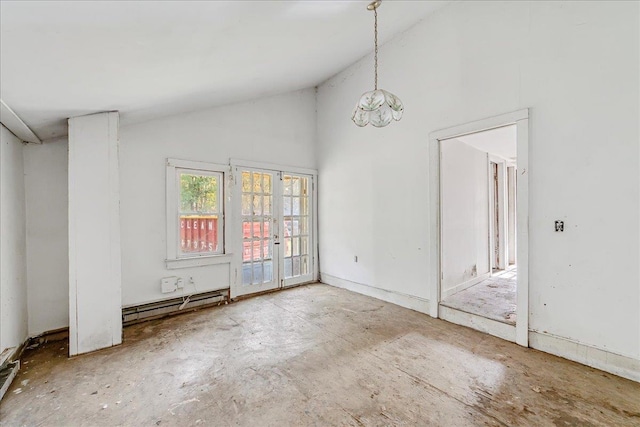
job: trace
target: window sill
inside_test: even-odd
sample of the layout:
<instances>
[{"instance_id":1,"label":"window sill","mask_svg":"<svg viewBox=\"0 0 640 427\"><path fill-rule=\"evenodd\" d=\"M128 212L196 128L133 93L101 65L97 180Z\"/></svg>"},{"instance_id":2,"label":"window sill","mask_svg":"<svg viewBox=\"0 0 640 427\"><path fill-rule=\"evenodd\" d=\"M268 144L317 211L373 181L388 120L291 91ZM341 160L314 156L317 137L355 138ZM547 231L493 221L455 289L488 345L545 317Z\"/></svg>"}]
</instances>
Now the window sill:
<instances>
[{"instance_id":1,"label":"window sill","mask_svg":"<svg viewBox=\"0 0 640 427\"><path fill-rule=\"evenodd\" d=\"M208 265L227 264L231 263L231 260L234 254L218 254L220 255L204 256L175 259L169 259L165 260L166 268L170 270L175 269L194 267L204 266Z\"/></svg>"}]
</instances>

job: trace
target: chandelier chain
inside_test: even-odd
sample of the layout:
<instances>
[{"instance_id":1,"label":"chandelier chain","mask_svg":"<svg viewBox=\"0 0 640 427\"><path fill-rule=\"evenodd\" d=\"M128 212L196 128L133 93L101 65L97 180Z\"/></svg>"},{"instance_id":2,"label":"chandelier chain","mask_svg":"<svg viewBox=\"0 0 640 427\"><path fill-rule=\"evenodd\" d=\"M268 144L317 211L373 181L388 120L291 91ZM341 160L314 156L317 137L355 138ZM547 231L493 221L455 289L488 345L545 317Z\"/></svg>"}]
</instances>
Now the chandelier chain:
<instances>
[{"instance_id":1,"label":"chandelier chain","mask_svg":"<svg viewBox=\"0 0 640 427\"><path fill-rule=\"evenodd\" d=\"M377 19L378 17L377 12L377 7L374 10L374 43L375 47L374 54L374 62L375 76L374 81L375 85L375 90L379 89L378 88L378 24Z\"/></svg>"}]
</instances>

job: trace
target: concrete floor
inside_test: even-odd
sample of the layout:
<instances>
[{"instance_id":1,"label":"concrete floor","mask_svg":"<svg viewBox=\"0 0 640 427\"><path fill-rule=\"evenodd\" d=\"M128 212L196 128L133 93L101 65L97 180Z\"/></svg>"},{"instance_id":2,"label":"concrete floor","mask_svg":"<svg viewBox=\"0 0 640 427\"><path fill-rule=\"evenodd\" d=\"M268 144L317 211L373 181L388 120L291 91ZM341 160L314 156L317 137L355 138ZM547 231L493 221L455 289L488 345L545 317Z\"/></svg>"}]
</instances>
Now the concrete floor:
<instances>
[{"instance_id":1,"label":"concrete floor","mask_svg":"<svg viewBox=\"0 0 640 427\"><path fill-rule=\"evenodd\" d=\"M1 426L39 425L56 426L186 426L193 425L292 426L380 426L384 425L497 426L640 426L640 384L515 344L362 295L320 284L260 296L224 306L126 327L124 343L120 346L68 360L65 342L52 342L24 354L23 368L0 406Z\"/></svg>"},{"instance_id":2,"label":"concrete floor","mask_svg":"<svg viewBox=\"0 0 640 427\"><path fill-rule=\"evenodd\" d=\"M441 304L445 306L512 325L516 325L516 293L517 271L516 267L512 266L473 286L450 296L443 300Z\"/></svg>"}]
</instances>

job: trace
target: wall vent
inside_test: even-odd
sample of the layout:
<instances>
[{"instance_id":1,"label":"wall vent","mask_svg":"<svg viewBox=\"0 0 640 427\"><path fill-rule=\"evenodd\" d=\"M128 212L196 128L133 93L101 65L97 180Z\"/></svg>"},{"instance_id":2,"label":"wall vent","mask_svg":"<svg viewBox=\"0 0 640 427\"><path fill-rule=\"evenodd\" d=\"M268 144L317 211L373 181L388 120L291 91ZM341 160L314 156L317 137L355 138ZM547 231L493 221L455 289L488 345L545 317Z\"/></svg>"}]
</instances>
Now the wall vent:
<instances>
[{"instance_id":1,"label":"wall vent","mask_svg":"<svg viewBox=\"0 0 640 427\"><path fill-rule=\"evenodd\" d=\"M187 296L151 303L122 308L122 316L123 326L127 326L133 324L144 321L189 311L198 308L202 308L221 304L229 301L229 289L220 290L191 295L186 303ZM184 304L184 308L180 308Z\"/></svg>"}]
</instances>

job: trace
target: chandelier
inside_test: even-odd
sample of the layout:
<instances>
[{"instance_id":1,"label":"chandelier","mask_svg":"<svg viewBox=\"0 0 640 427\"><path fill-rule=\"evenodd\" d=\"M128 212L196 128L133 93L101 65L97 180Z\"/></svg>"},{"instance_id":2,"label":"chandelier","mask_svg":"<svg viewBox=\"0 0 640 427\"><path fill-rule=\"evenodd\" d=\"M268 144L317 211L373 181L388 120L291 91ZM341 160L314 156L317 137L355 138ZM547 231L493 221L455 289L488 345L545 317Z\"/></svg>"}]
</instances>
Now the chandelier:
<instances>
[{"instance_id":1,"label":"chandelier","mask_svg":"<svg viewBox=\"0 0 640 427\"><path fill-rule=\"evenodd\" d=\"M389 125L393 119L397 121L401 119L403 112L403 105L399 98L386 90L378 89L378 40L377 17L377 10L383 0L378 0L368 4L367 9L374 12L374 44L375 48L374 53L374 90L364 93L361 97L353 112L352 119L357 126L363 127L370 123L376 127L383 127Z\"/></svg>"}]
</instances>

